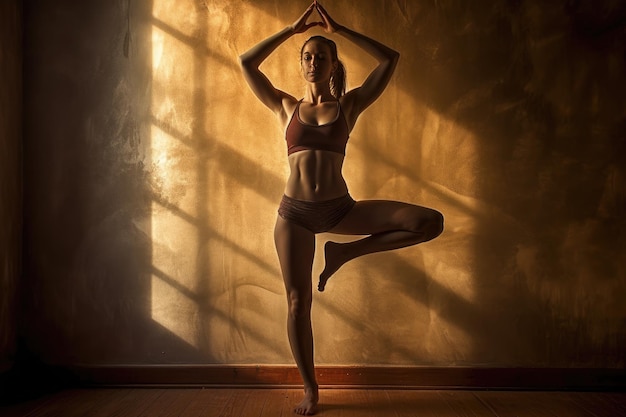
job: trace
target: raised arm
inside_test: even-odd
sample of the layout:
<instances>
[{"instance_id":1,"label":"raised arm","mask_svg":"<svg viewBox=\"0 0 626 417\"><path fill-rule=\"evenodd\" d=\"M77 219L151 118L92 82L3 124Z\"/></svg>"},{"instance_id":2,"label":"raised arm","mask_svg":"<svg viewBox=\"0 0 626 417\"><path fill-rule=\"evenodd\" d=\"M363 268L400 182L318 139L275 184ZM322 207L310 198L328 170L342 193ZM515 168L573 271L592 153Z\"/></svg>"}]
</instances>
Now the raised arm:
<instances>
[{"instance_id":1,"label":"raised arm","mask_svg":"<svg viewBox=\"0 0 626 417\"><path fill-rule=\"evenodd\" d=\"M292 25L288 26L279 32L262 41L240 56L239 60L245 79L257 97L269 108L276 113L280 113L283 109L283 99L291 97L282 91L275 88L270 81L259 69L262 62L279 46L293 35L299 33L305 32L310 28L320 24L320 22L306 23L307 19L315 9L315 3L312 3L305 11Z\"/></svg>"},{"instance_id":2,"label":"raised arm","mask_svg":"<svg viewBox=\"0 0 626 417\"><path fill-rule=\"evenodd\" d=\"M336 23L322 6L316 2L316 7L323 21L323 26L326 32L339 34L352 42L370 54L378 61L378 65L369 75L361 86L350 91L346 95L344 99L347 103L344 107L349 106L354 119L364 110L376 100L385 89L396 67L399 57L399 53L377 41Z\"/></svg>"}]
</instances>

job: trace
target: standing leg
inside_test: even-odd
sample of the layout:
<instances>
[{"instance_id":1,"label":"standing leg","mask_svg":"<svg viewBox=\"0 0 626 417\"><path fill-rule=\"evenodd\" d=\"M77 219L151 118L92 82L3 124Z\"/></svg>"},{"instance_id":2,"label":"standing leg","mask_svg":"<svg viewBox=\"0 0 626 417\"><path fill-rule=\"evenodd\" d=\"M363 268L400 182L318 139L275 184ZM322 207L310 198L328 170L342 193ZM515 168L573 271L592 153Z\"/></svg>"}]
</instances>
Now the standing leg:
<instances>
[{"instance_id":1,"label":"standing leg","mask_svg":"<svg viewBox=\"0 0 626 417\"><path fill-rule=\"evenodd\" d=\"M330 231L331 233L365 235L370 236L353 242L344 243L328 242L325 246L325 257L326 265L320 276L318 291L324 291L327 280L345 263L360 256L372 253L397 249L432 240L443 232L443 215L435 210L410 204L392 201L372 200L357 202L354 207L338 225Z\"/></svg>"},{"instance_id":2,"label":"standing leg","mask_svg":"<svg viewBox=\"0 0 626 417\"><path fill-rule=\"evenodd\" d=\"M295 407L294 412L301 415L310 415L315 413L318 401L318 387L315 376L314 367L313 337L311 324L312 280L311 274L315 248L315 235L308 230L283 219L279 216L276 223L274 238L286 290L288 306L288 335L292 353L304 383L305 397L302 402Z\"/></svg>"}]
</instances>

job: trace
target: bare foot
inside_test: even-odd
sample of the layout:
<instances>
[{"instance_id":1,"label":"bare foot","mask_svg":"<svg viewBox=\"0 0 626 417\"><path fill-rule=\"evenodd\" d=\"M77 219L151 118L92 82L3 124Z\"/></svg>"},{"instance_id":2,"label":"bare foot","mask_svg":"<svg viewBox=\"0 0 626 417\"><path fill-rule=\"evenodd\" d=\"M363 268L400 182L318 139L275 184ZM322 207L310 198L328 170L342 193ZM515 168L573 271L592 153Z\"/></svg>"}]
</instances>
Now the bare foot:
<instances>
[{"instance_id":1,"label":"bare foot","mask_svg":"<svg viewBox=\"0 0 626 417\"><path fill-rule=\"evenodd\" d=\"M299 404L294 407L294 413L301 415L314 415L317 410L317 406L319 399L318 388L305 388L305 396L303 400Z\"/></svg>"},{"instance_id":2,"label":"bare foot","mask_svg":"<svg viewBox=\"0 0 626 417\"><path fill-rule=\"evenodd\" d=\"M325 244L324 250L325 256L325 267L320 276L318 287L318 291L323 292L326 284L328 280L346 261L341 254L341 248L342 244L330 241Z\"/></svg>"}]
</instances>

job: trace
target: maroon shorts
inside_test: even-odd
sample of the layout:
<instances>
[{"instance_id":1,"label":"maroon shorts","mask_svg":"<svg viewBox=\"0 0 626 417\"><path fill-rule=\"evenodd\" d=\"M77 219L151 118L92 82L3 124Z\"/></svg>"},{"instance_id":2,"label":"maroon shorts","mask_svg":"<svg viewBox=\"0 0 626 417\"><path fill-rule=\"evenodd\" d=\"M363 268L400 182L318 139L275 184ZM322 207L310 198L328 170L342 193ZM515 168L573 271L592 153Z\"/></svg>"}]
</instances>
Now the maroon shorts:
<instances>
[{"instance_id":1,"label":"maroon shorts","mask_svg":"<svg viewBox=\"0 0 626 417\"><path fill-rule=\"evenodd\" d=\"M314 233L322 233L330 230L336 226L347 214L355 205L355 201L351 198L349 194L343 196L335 199L320 201L307 201L295 199L284 195L281 202L277 213L284 219L303 227Z\"/></svg>"}]
</instances>

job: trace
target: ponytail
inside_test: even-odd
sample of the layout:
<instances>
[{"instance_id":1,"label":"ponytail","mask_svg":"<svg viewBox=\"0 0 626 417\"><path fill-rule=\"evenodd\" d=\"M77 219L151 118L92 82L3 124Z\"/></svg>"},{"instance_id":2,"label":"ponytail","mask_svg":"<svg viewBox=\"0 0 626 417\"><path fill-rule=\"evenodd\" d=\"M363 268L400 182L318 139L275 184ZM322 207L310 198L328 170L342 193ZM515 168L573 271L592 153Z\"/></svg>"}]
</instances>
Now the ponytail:
<instances>
[{"instance_id":1,"label":"ponytail","mask_svg":"<svg viewBox=\"0 0 626 417\"><path fill-rule=\"evenodd\" d=\"M332 75L330 79L330 90L332 95L337 99L338 99L345 94L346 84L346 75L345 68L342 62L337 59L338 64L336 70Z\"/></svg>"}]
</instances>

